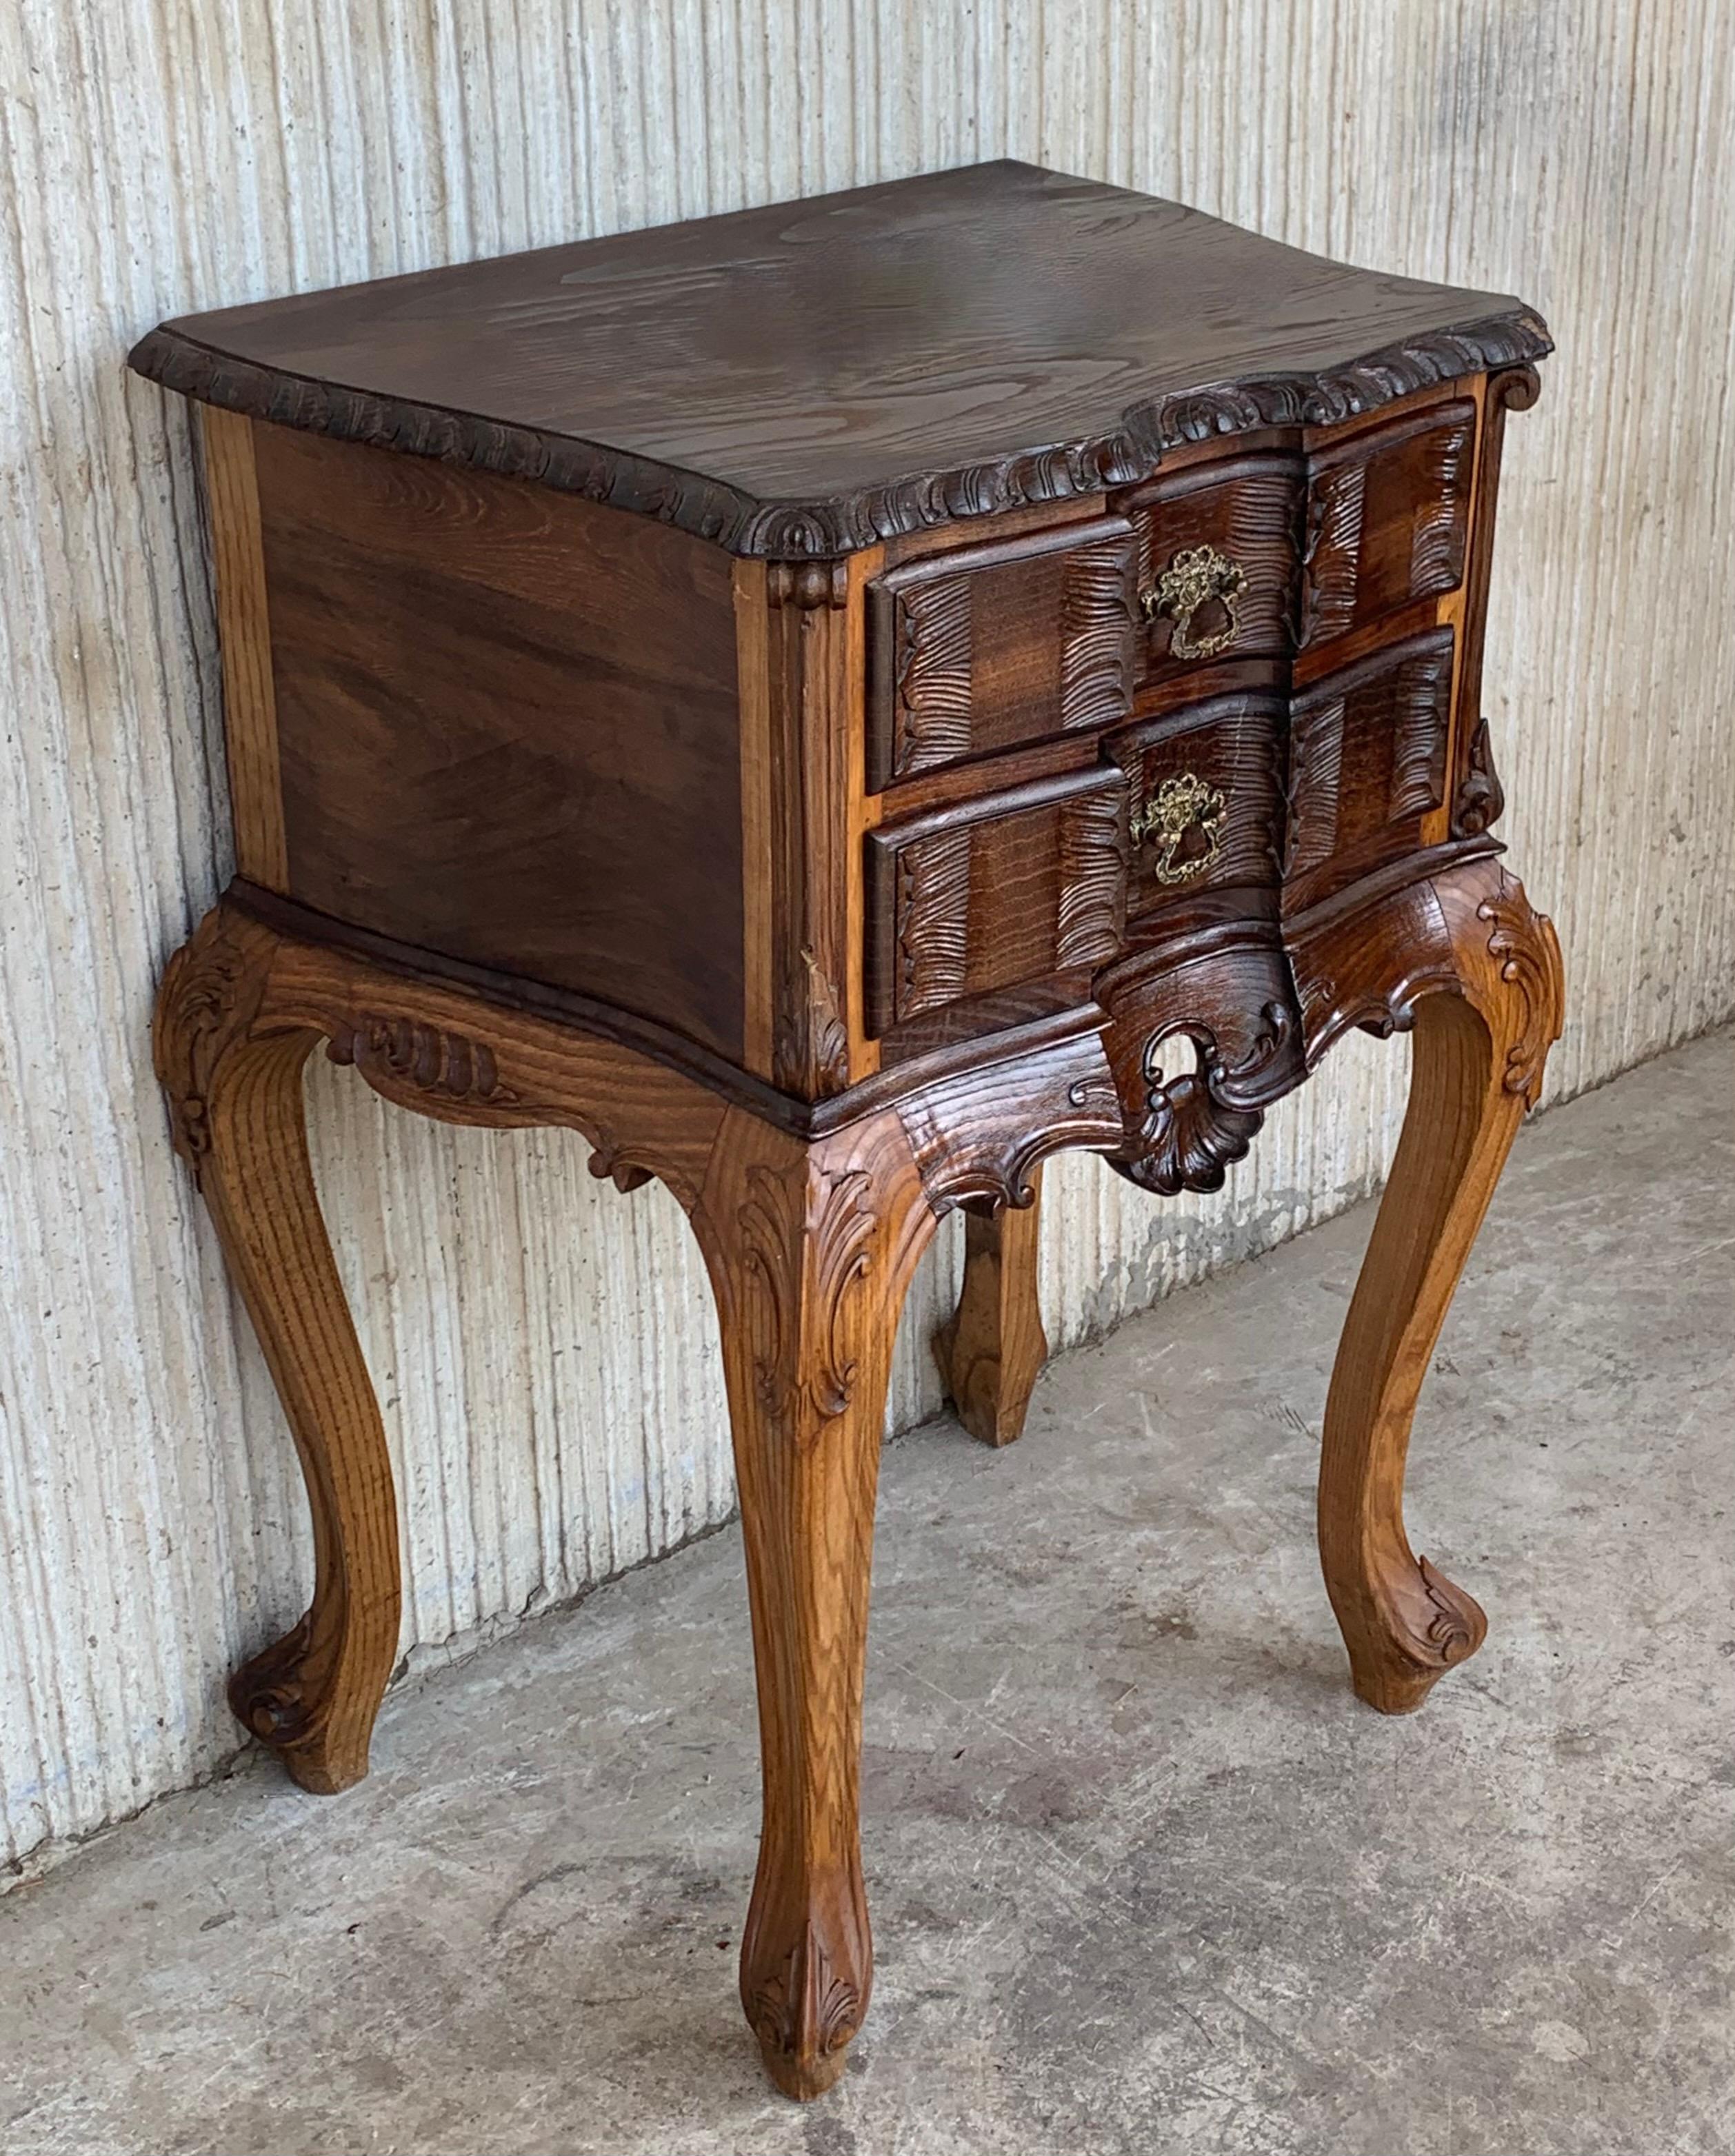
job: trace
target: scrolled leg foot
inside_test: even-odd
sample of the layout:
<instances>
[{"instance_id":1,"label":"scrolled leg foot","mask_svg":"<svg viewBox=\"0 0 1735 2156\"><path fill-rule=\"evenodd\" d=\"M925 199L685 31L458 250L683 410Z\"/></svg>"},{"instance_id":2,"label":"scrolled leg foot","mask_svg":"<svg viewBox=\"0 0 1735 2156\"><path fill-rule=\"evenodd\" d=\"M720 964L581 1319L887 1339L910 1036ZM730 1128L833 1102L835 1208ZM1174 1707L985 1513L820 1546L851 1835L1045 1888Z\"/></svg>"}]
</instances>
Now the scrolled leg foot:
<instances>
[{"instance_id":1,"label":"scrolled leg foot","mask_svg":"<svg viewBox=\"0 0 1735 2156\"><path fill-rule=\"evenodd\" d=\"M1484 1642L1487 1620L1474 1599L1410 1548L1404 1520L1404 1481L1412 1416L1448 1307L1527 1105L1539 1094L1544 1057L1560 1029L1562 970L1553 929L1496 862L1482 859L1395 895L1389 921L1366 916L1297 950L1296 971L1319 1048L1349 1024L1414 1027L1414 1054L1406 1122L1343 1332L1327 1404L1318 1502L1319 1548L1327 1590L1346 1644L1356 1694L1383 1713L1414 1712L1441 1675L1471 1657ZM1401 983L1389 978L1394 953L1407 969Z\"/></svg>"},{"instance_id":2,"label":"scrolled leg foot","mask_svg":"<svg viewBox=\"0 0 1735 2156\"><path fill-rule=\"evenodd\" d=\"M158 998L154 1037L157 1072L169 1095L177 1147L194 1172L269 1364L300 1455L314 1521L315 1581L311 1606L296 1626L234 1673L228 1694L233 1710L251 1732L277 1752L296 1781L315 1794L335 1794L365 1777L373 1722L397 1654L400 1599L395 1497L382 1421L319 1209L306 1146L301 1090L302 1067L319 1034L271 1018L267 998L277 937L239 910L220 904L171 962Z\"/></svg>"},{"instance_id":3,"label":"scrolled leg foot","mask_svg":"<svg viewBox=\"0 0 1735 2156\"><path fill-rule=\"evenodd\" d=\"M1351 1664L1353 1686L1358 1697L1381 1712L1397 1716L1418 1709L1439 1677L1476 1653L1486 1636L1487 1620L1480 1605L1424 1558L1406 1563L1394 1553L1391 1562L1367 1577L1365 1605L1358 1596L1350 1602L1351 1617L1342 1624Z\"/></svg>"},{"instance_id":4,"label":"scrolled leg foot","mask_svg":"<svg viewBox=\"0 0 1735 2156\"><path fill-rule=\"evenodd\" d=\"M313 1794L336 1794L367 1778L371 1734L378 1702L372 1684L359 1686L342 1667L337 1642L321 1638L320 1610L313 1608L285 1634L234 1672L226 1690L231 1711L253 1736L278 1754L295 1782Z\"/></svg>"},{"instance_id":5,"label":"scrolled leg foot","mask_svg":"<svg viewBox=\"0 0 1735 2156\"><path fill-rule=\"evenodd\" d=\"M809 1914L798 1919L786 1947L774 1924L755 1923L743 1948L742 1992L743 2009L757 2039L767 2073L783 2092L802 2102L828 2091L844 2070L847 2051L865 2017L871 1973L871 1952L864 1906L853 1906L859 1897L859 1877L855 1896L846 1890L825 1912L823 1929ZM814 1895L814 1905L829 1897Z\"/></svg>"}]
</instances>

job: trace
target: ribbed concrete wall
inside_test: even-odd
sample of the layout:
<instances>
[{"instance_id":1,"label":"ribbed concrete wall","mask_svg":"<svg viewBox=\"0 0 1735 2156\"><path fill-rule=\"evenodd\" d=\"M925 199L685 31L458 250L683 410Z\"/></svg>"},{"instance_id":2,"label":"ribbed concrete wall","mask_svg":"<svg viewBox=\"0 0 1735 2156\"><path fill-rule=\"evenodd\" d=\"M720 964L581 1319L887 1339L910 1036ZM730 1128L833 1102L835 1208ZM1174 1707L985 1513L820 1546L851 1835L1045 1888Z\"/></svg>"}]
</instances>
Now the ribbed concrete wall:
<instances>
[{"instance_id":1,"label":"ribbed concrete wall","mask_svg":"<svg viewBox=\"0 0 1735 2156\"><path fill-rule=\"evenodd\" d=\"M171 1157L145 1037L154 976L228 870L213 636L185 415L121 368L129 342L162 316L1006 153L1152 190L1358 263L1520 293L1545 310L1561 343L1540 408L1513 423L1487 677L1518 866L1561 926L1573 992L1553 1090L1579 1089L1717 1020L1735 1001L1732 326L1735 326L1735 10L1691 0L977 1L580 0L443 8L423 0L13 0L0 14L1 679L4 680L0 1379L0 1857L88 1830L213 1767L235 1743L220 1692L226 1667L300 1609L308 1548L287 1436L186 1179ZM732 1502L717 1346L698 1265L671 1200L600 1190L575 1138L456 1132L401 1115L322 1064L310 1091L319 1177L397 1448L409 1565L407 1650L510 1622L717 1521ZM1404 1055L1358 1040L1275 1122L1223 1203L1152 1205L1086 1161L1051 1172L1044 1283L1052 1335L1061 1342L1340 1207L1379 1177L1400 1110ZM925 1348L957 1259L947 1237L913 1298L896 1388L900 1423L937 1404Z\"/></svg>"}]
</instances>

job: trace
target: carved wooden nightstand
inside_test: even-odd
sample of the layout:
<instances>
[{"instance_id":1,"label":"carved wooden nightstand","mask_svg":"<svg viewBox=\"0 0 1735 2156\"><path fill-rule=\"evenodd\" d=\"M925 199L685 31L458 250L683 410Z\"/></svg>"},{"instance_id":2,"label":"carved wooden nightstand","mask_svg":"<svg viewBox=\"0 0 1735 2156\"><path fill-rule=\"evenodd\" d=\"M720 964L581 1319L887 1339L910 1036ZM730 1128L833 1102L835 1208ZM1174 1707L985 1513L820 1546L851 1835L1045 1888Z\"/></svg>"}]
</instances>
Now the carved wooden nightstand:
<instances>
[{"instance_id":1,"label":"carved wooden nightstand","mask_svg":"<svg viewBox=\"0 0 1735 2156\"><path fill-rule=\"evenodd\" d=\"M316 1523L316 1586L305 1618L234 1676L235 1712L315 1791L356 1781L398 1644L400 1589L388 1452L309 1176L300 1077L317 1042L398 1103L460 1123L576 1126L620 1188L658 1176L690 1214L719 1306L744 1522L762 1732L763 1838L742 1956L741 1997L778 2085L805 2097L834 2080L867 2005L872 1960L856 1833L859 1728L876 1467L891 1344L910 1271L947 1209L970 1211L964 1293L940 1350L965 1421L993 1443L1015 1437L1045 1349L1035 1301L1034 1205L1044 1157L1086 1147L1153 1193L1210 1188L1347 1028L1415 1029L1411 1107L1331 1385L1320 1490L1321 1555L1360 1696L1404 1712L1484 1636L1478 1605L1409 1548L1400 1499L1410 1415L1450 1296L1560 1019L1558 950L1488 835L1502 804L1478 701L1502 417L1532 402L1547 332L1517 301L1339 268L1163 202L1005 163L198 317L146 336L133 366L203 403L239 875L167 971L157 1016L158 1070L296 1434Z\"/></svg>"}]
</instances>

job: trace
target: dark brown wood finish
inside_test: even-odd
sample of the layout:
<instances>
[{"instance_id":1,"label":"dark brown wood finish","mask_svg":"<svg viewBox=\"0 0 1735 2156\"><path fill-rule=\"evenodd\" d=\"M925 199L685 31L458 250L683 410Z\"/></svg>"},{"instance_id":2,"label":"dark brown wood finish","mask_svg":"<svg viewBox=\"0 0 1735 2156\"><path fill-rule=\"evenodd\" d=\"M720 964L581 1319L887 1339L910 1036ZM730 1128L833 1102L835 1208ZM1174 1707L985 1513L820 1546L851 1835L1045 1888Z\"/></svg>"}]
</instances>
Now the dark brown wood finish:
<instances>
[{"instance_id":1,"label":"dark brown wood finish","mask_svg":"<svg viewBox=\"0 0 1735 2156\"><path fill-rule=\"evenodd\" d=\"M1100 768L982 796L973 802L875 830L870 842L868 901L872 942L868 996L870 1024L877 1033L947 1005L1058 975L1086 976L1113 957L1120 944L1126 895L1126 785L1118 770Z\"/></svg>"},{"instance_id":2,"label":"dark brown wood finish","mask_svg":"<svg viewBox=\"0 0 1735 2156\"><path fill-rule=\"evenodd\" d=\"M1455 1284L1560 1019L1559 952L1488 835L1502 800L1479 700L1502 420L1532 399L1547 332L1517 302L1342 270L1161 202L1004 164L164 325L134 355L140 369L203 399L239 880L167 971L155 1037L177 1146L195 1171L286 1407L316 1527L307 1614L235 1673L236 1713L313 1790L357 1780L397 1648L401 1599L390 1455L308 1172L300 1074L316 1046L413 1111L488 1128L571 1124L619 1190L659 1178L690 1217L716 1295L739 1475L762 1737L763 1833L741 1964L741 2000L778 2087L808 2098L835 2080L868 2005L873 1964L857 1824L864 1656L878 1445L899 1305L939 1217L968 1211L963 1292L935 1348L962 1419L993 1445L1016 1436L1043 1359L1035 1199L1047 1157L1084 1147L1155 1195L1219 1188L1280 1101L1350 1028L1416 1033L1411 1110L1331 1385L1320 1488L1320 1555L1359 1694L1404 1712L1483 1638L1481 1609L1407 1538L1401 1489L1411 1413Z\"/></svg>"},{"instance_id":3,"label":"dark brown wood finish","mask_svg":"<svg viewBox=\"0 0 1735 2156\"><path fill-rule=\"evenodd\" d=\"M1435 382L1543 357L1551 346L1538 317L1513 299L1346 269L1154 198L1007 162L186 319L154 331L135 351L134 366L186 394L290 426L504 471L666 519L738 552L788 557L840 554L901 531L1142 480L1174 444L1271 425L1329 424Z\"/></svg>"},{"instance_id":4,"label":"dark brown wood finish","mask_svg":"<svg viewBox=\"0 0 1735 2156\"><path fill-rule=\"evenodd\" d=\"M892 569L872 587L869 785L877 789L899 778L1064 732L1099 730L1124 717L1129 707L1135 648L1135 544L1132 526L1117 516L948 553Z\"/></svg>"},{"instance_id":5,"label":"dark brown wood finish","mask_svg":"<svg viewBox=\"0 0 1735 2156\"><path fill-rule=\"evenodd\" d=\"M1137 534L1144 632L1140 679L1142 688L1171 682L1200 665L1199 647L1229 660L1284 654L1290 647L1296 569L1296 501L1303 480L1298 459L1292 452L1244 456L1194 466L1119 498L1118 506L1132 517ZM1186 561L1203 552L1221 557L1235 572L1229 593L1207 596L1196 608L1178 603L1170 593L1178 578L1184 588Z\"/></svg>"},{"instance_id":6,"label":"dark brown wood finish","mask_svg":"<svg viewBox=\"0 0 1735 2156\"><path fill-rule=\"evenodd\" d=\"M1440 596L1455 588L1464 576L1471 501L1470 478L1476 413L1472 399L1455 398L1319 449L1309 458L1302 527L1296 639L1302 645L1322 643L1418 599Z\"/></svg>"},{"instance_id":7,"label":"dark brown wood finish","mask_svg":"<svg viewBox=\"0 0 1735 2156\"><path fill-rule=\"evenodd\" d=\"M684 535L525 483L263 426L254 429L290 896L322 911L420 947L604 998L738 1058L742 1043L742 883L734 604L727 559Z\"/></svg>"},{"instance_id":8,"label":"dark brown wood finish","mask_svg":"<svg viewBox=\"0 0 1735 2156\"><path fill-rule=\"evenodd\" d=\"M1414 850L1420 843L1420 820L1445 801L1455 637L1447 627L1403 640L1332 675L1296 700L1292 706L1286 880L1291 905L1303 906L1394 854Z\"/></svg>"},{"instance_id":9,"label":"dark brown wood finish","mask_svg":"<svg viewBox=\"0 0 1735 2156\"><path fill-rule=\"evenodd\" d=\"M1212 697L1161 719L1142 722L1109 737L1105 746L1128 777L1132 846L1127 912L1135 937L1147 914L1188 902L1203 891L1263 886L1275 890L1279 880L1284 829L1286 701L1276 694L1254 692Z\"/></svg>"}]
</instances>

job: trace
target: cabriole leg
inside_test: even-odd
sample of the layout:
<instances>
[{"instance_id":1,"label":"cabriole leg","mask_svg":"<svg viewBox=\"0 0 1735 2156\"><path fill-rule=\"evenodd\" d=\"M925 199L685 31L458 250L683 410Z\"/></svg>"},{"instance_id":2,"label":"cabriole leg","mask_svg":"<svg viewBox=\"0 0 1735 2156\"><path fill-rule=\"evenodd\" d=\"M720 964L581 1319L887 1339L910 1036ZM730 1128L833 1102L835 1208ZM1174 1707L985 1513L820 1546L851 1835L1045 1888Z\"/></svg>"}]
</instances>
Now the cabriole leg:
<instances>
[{"instance_id":1,"label":"cabriole leg","mask_svg":"<svg viewBox=\"0 0 1735 2156\"><path fill-rule=\"evenodd\" d=\"M1526 1106L1538 1093L1547 1050L1559 1031L1562 973L1552 926L1530 909L1519 885L1490 862L1437 878L1432 892L1445 957L1415 1005L1413 1077L1404 1127L1337 1353L1327 1406L1318 1506L1320 1551L1327 1589L1347 1645L1357 1695L1384 1713L1413 1712L1441 1675L1476 1652L1486 1631L1485 1614L1471 1597L1410 1550L1403 1516L1404 1476L1412 1416L1448 1307Z\"/></svg>"},{"instance_id":2,"label":"cabriole leg","mask_svg":"<svg viewBox=\"0 0 1735 2156\"><path fill-rule=\"evenodd\" d=\"M716 1294L733 1425L757 1676L764 1802L759 1860L741 1953L741 1997L773 2080L792 2097L815 2097L836 2080L868 2004L873 1961L858 1839L859 1756L874 1509L891 1349L909 1273L934 1225L901 1123L887 1116L808 1147L737 1110L726 1121L694 1220Z\"/></svg>"},{"instance_id":3,"label":"cabriole leg","mask_svg":"<svg viewBox=\"0 0 1735 2156\"><path fill-rule=\"evenodd\" d=\"M967 1209L965 1266L957 1312L933 1342L937 1362L961 1423L979 1441L998 1447L1011 1444L1022 1434L1032 1389L1047 1360L1048 1345L1042 1322L1038 1291L1040 1167L1029 1170L1027 1180L1035 1194L1030 1206L989 1211L977 1205Z\"/></svg>"},{"instance_id":4,"label":"cabriole leg","mask_svg":"<svg viewBox=\"0 0 1735 2156\"><path fill-rule=\"evenodd\" d=\"M276 938L249 917L219 905L170 963L157 1002L155 1040L157 1072L170 1096L177 1146L193 1170L257 1333L294 1435L312 1509L316 1578L311 1608L290 1631L238 1671L229 1683L230 1704L246 1727L280 1754L300 1785L320 1794L340 1791L366 1776L372 1728L396 1656L401 1609L396 1510L390 1463L377 1404L331 1254L311 1170L302 1101L302 1066L320 1035L310 1030L256 1030Z\"/></svg>"}]
</instances>

